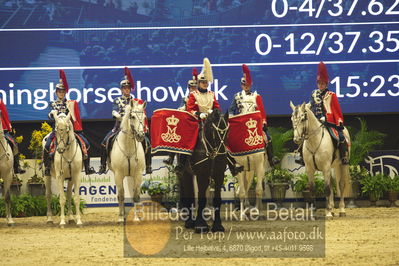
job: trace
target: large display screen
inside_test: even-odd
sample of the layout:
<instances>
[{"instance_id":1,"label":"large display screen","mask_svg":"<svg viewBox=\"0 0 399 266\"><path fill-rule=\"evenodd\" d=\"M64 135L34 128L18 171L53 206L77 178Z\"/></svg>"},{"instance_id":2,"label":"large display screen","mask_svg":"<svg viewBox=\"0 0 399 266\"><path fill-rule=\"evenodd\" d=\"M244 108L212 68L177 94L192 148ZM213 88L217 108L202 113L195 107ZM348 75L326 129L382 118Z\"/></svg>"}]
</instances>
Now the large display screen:
<instances>
[{"instance_id":1,"label":"large display screen","mask_svg":"<svg viewBox=\"0 0 399 266\"><path fill-rule=\"evenodd\" d=\"M208 57L213 67L214 83L210 85L224 111L229 107L235 93L241 90L242 64L247 64L252 72L253 89L262 95L267 115L286 115L291 113L288 101L298 104L309 100L312 90L316 89L317 64L322 60L327 64L330 80L329 89L337 93L344 114L367 113L394 113L399 111L399 0L224 0L220 1L186 0L133 0L129 1L99 1L95 3L83 1L28 1L16 4L12 1L3 1L0 16L1 59L0 64L0 96L6 104L12 121L47 120L49 102L55 98L55 86L58 82L58 69L65 69L71 89L67 97L79 101L82 118L87 119L111 119L112 99L120 95L119 83L124 77L123 69L125 65L131 69L135 82L134 96L147 101L147 113L151 116L153 111L160 108L177 108L186 92L187 82L191 77L192 68L197 67L201 71L203 58Z\"/></svg>"}]
</instances>

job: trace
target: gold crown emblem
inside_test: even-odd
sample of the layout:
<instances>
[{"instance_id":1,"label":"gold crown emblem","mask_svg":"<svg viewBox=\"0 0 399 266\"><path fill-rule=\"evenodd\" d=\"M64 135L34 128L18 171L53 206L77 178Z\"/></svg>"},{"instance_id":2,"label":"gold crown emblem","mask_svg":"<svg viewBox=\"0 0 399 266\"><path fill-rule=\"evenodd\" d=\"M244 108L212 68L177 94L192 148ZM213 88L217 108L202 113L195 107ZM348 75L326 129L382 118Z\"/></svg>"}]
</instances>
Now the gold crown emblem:
<instances>
[{"instance_id":1,"label":"gold crown emblem","mask_svg":"<svg viewBox=\"0 0 399 266\"><path fill-rule=\"evenodd\" d=\"M173 115L167 118L166 119L168 125L175 126L178 124L179 120L178 118L177 118Z\"/></svg>"},{"instance_id":2,"label":"gold crown emblem","mask_svg":"<svg viewBox=\"0 0 399 266\"><path fill-rule=\"evenodd\" d=\"M250 129L256 128L257 124L257 121L252 119L252 118L246 122L246 126Z\"/></svg>"}]
</instances>

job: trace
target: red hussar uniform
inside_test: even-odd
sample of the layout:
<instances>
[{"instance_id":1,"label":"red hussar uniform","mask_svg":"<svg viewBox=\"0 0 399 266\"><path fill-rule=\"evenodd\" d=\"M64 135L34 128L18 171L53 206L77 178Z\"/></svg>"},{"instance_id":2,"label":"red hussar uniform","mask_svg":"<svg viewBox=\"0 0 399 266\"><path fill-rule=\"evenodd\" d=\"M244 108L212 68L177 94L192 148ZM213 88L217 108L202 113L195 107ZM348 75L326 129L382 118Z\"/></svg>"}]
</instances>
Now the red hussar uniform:
<instances>
[{"instance_id":1,"label":"red hussar uniform","mask_svg":"<svg viewBox=\"0 0 399 266\"><path fill-rule=\"evenodd\" d=\"M10 144L13 151L14 159L14 166L13 164L14 169L14 173L17 173L22 174L26 171L22 169L19 164L19 155L17 143L13 137L10 133L12 132L12 127L6 106L2 100L0 98L0 112L1 122L5 138L9 143Z\"/></svg>"},{"instance_id":2,"label":"red hussar uniform","mask_svg":"<svg viewBox=\"0 0 399 266\"><path fill-rule=\"evenodd\" d=\"M57 100L53 101L49 106L50 111L48 116L52 121L53 117L53 111L57 111L57 115L63 113L66 115L70 113L74 131L80 144L83 153L85 172L88 175L95 173L95 171L90 165L90 158L89 154L90 144L85 136L84 137L82 123L80 115L79 104L74 100L66 100L65 95L60 98L57 94ZM48 136L43 153L43 160L45 167L45 176L50 176L50 171L51 160L50 147L52 142L55 137L55 133L53 130L49 136ZM64 91L66 93L68 92L69 88L68 84L64 70L60 70L60 82L56 86L56 92Z\"/></svg>"},{"instance_id":3,"label":"red hussar uniform","mask_svg":"<svg viewBox=\"0 0 399 266\"><path fill-rule=\"evenodd\" d=\"M266 114L261 95L256 92L251 91L252 84L252 80L249 68L244 63L242 66L243 72L243 76L241 80L242 91L235 94L233 100L229 109L229 114L232 115L244 114L250 112L259 111L261 115L263 124L263 130L266 134L268 143L265 146L266 152L268 156L269 164L272 166L278 163L279 159L273 156L273 149L270 135L268 131Z\"/></svg>"},{"instance_id":4,"label":"red hussar uniform","mask_svg":"<svg viewBox=\"0 0 399 266\"><path fill-rule=\"evenodd\" d=\"M216 108L221 110L220 106L213 92L208 90L208 84L213 82L213 75L212 68L210 62L208 58L204 58L203 63L203 67L200 74L198 76L198 90L191 93L188 100L187 105L187 111L194 115L198 117L200 121L205 120L208 115ZM236 167L235 165L236 163L233 157L228 153L228 163L231 173L235 176L238 172L243 170L243 166ZM180 174L184 167L186 160L187 156L184 155L179 158L181 159L179 163L176 167L176 171Z\"/></svg>"},{"instance_id":5,"label":"red hussar uniform","mask_svg":"<svg viewBox=\"0 0 399 266\"><path fill-rule=\"evenodd\" d=\"M193 114L198 116L202 113L208 113L212 110L216 108L220 109L220 106L218 102L215 97L214 93L211 91L204 92L194 91L194 92L190 94L187 104L187 111Z\"/></svg>"},{"instance_id":6,"label":"red hussar uniform","mask_svg":"<svg viewBox=\"0 0 399 266\"><path fill-rule=\"evenodd\" d=\"M348 164L348 150L346 141L343 133L344 125L344 121L342 111L337 97L335 93L328 90L328 86L329 78L326 66L323 62L320 62L318 66L318 71L317 80L319 89L313 91L310 103L312 111L318 119L328 127L333 127L338 131L340 144L339 145L339 149L343 165L344 164Z\"/></svg>"},{"instance_id":7,"label":"red hussar uniform","mask_svg":"<svg viewBox=\"0 0 399 266\"><path fill-rule=\"evenodd\" d=\"M111 131L110 130L101 143L101 165L98 173L103 174L107 172L106 167L108 154L107 147L110 139L118 133L120 129L120 122L125 113L125 108L131 101L135 101L140 104L146 104L143 100L137 98L133 98L130 94L130 92L134 90L134 81L130 71L126 66L124 69L125 77L120 83L120 89L129 88L130 90L129 95L124 95L117 97L113 100L113 108L112 115L116 120L114 127ZM146 174L152 174L151 161L151 148L149 134L149 126L146 111L144 111L145 118L144 121L144 127L145 137L142 142L143 148L145 152Z\"/></svg>"},{"instance_id":8,"label":"red hussar uniform","mask_svg":"<svg viewBox=\"0 0 399 266\"><path fill-rule=\"evenodd\" d=\"M9 118L8 112L4 103L0 98L0 104L1 118L2 126L3 130L7 130L7 131L11 132L12 128Z\"/></svg>"}]
</instances>

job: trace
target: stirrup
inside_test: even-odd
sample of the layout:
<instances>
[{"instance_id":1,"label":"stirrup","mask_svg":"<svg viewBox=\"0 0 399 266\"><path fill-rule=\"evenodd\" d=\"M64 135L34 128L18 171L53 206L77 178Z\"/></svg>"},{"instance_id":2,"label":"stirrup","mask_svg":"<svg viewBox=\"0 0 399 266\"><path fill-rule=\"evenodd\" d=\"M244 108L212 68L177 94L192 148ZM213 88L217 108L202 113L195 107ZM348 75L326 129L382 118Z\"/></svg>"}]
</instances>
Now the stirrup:
<instances>
[{"instance_id":1,"label":"stirrup","mask_svg":"<svg viewBox=\"0 0 399 266\"><path fill-rule=\"evenodd\" d=\"M17 169L14 169L15 174L23 174L27 171L21 168L20 167L19 165L18 167L15 168Z\"/></svg>"},{"instance_id":2,"label":"stirrup","mask_svg":"<svg viewBox=\"0 0 399 266\"><path fill-rule=\"evenodd\" d=\"M236 176L236 175L244 170L244 166L240 165L241 166L234 166L233 169L230 169L231 174L234 176Z\"/></svg>"},{"instance_id":3,"label":"stirrup","mask_svg":"<svg viewBox=\"0 0 399 266\"><path fill-rule=\"evenodd\" d=\"M146 174L152 174L152 170L151 166L147 166L149 167L146 167Z\"/></svg>"},{"instance_id":4,"label":"stirrup","mask_svg":"<svg viewBox=\"0 0 399 266\"><path fill-rule=\"evenodd\" d=\"M305 165L304 161L302 157L299 158L294 160L295 162L296 163L300 165L305 166Z\"/></svg>"},{"instance_id":5,"label":"stirrup","mask_svg":"<svg viewBox=\"0 0 399 266\"><path fill-rule=\"evenodd\" d=\"M280 163L280 160L275 156L270 160L271 162L271 166L272 166L276 165Z\"/></svg>"},{"instance_id":6,"label":"stirrup","mask_svg":"<svg viewBox=\"0 0 399 266\"><path fill-rule=\"evenodd\" d=\"M179 176L183 174L184 172L184 165L180 164L178 164L174 169L175 172L177 176Z\"/></svg>"},{"instance_id":7,"label":"stirrup","mask_svg":"<svg viewBox=\"0 0 399 266\"><path fill-rule=\"evenodd\" d=\"M46 176L50 176L51 175L50 170L51 169L46 167L44 171L44 175Z\"/></svg>"},{"instance_id":8,"label":"stirrup","mask_svg":"<svg viewBox=\"0 0 399 266\"><path fill-rule=\"evenodd\" d=\"M108 171L107 170L105 165L101 165L98 172L96 173L98 174L102 175L100 174L104 174Z\"/></svg>"},{"instance_id":9,"label":"stirrup","mask_svg":"<svg viewBox=\"0 0 399 266\"><path fill-rule=\"evenodd\" d=\"M163 160L163 164L164 163L168 165L173 165L173 161L175 161L173 159L169 157L169 158Z\"/></svg>"},{"instance_id":10,"label":"stirrup","mask_svg":"<svg viewBox=\"0 0 399 266\"><path fill-rule=\"evenodd\" d=\"M85 169L85 173L86 175L90 175L96 173L96 172L93 167L88 167L90 168Z\"/></svg>"}]
</instances>

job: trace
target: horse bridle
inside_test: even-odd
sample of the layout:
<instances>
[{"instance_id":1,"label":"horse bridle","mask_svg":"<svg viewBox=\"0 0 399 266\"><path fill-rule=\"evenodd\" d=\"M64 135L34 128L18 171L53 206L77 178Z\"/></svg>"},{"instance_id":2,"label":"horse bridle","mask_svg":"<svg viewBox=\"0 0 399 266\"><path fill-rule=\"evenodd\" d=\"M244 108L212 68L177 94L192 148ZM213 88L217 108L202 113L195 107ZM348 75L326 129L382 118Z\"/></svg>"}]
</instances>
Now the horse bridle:
<instances>
[{"instance_id":1,"label":"horse bridle","mask_svg":"<svg viewBox=\"0 0 399 266\"><path fill-rule=\"evenodd\" d=\"M318 128L313 131L314 132L309 132L309 122L308 118L307 111L305 111L304 110L303 115L300 119L294 119L294 123L293 128L294 126L294 131L297 132L298 135L300 135L300 141L302 144L304 140L307 140L318 131ZM301 134L299 134L298 127L298 123L304 123L303 129ZM323 126L322 124L321 127Z\"/></svg>"},{"instance_id":2,"label":"horse bridle","mask_svg":"<svg viewBox=\"0 0 399 266\"><path fill-rule=\"evenodd\" d=\"M308 113L304 112L302 117L298 118L294 117L294 126L293 124L294 130L297 134L298 135L300 135L300 142L303 143L303 141L309 138L309 135L307 135L308 123L307 114ZM303 129L301 133L298 130L298 124L300 123L304 123L306 120L306 125L303 126Z\"/></svg>"},{"instance_id":3,"label":"horse bridle","mask_svg":"<svg viewBox=\"0 0 399 266\"><path fill-rule=\"evenodd\" d=\"M143 128L145 127L144 123L144 119L140 119L143 118L138 115L143 115L144 117L144 111L130 111L129 116L130 119L134 119L138 118L139 122L139 123ZM143 141L142 140L139 136L140 136L138 131L134 126L130 124L130 127L132 132L133 138L137 140L139 142ZM121 130L122 133L127 134L128 134L128 132ZM135 114L136 114L136 116L132 115Z\"/></svg>"},{"instance_id":4,"label":"horse bridle","mask_svg":"<svg viewBox=\"0 0 399 266\"><path fill-rule=\"evenodd\" d=\"M70 125L67 125L65 132L61 133L59 131L59 126L57 125L54 131L60 135L60 138L56 138L57 146L57 152L61 154L62 154L67 150L68 150L71 144L74 143L75 139L74 137L71 142L71 139L70 141L69 133L71 129ZM59 143L63 143L65 147L65 148L61 150L58 146ZM65 133L68 136L66 142L64 137L65 135Z\"/></svg>"},{"instance_id":5,"label":"horse bridle","mask_svg":"<svg viewBox=\"0 0 399 266\"><path fill-rule=\"evenodd\" d=\"M212 128L213 128L212 133L213 139L215 139L215 131L217 134L218 140L220 141L218 146L214 147L211 142L207 139L204 132L204 127L202 133L202 138L206 152L207 157L211 159L215 159L218 155L222 155L227 153L226 145L225 144L225 140L229 127L229 125L223 117L220 118L217 125L213 122L211 122ZM222 120L223 121L225 128L220 128ZM220 152L223 146L225 152Z\"/></svg>"}]
</instances>

